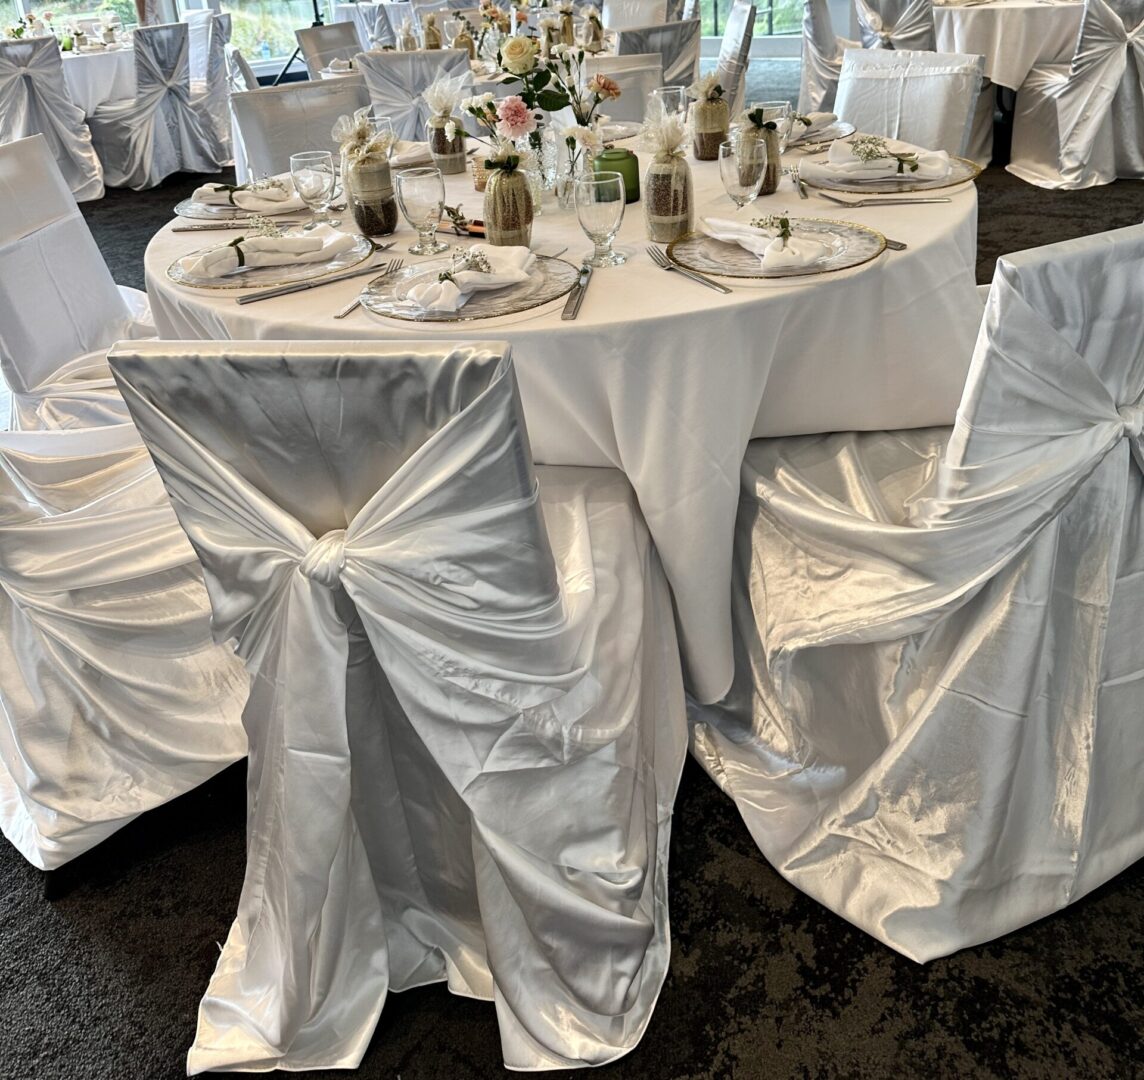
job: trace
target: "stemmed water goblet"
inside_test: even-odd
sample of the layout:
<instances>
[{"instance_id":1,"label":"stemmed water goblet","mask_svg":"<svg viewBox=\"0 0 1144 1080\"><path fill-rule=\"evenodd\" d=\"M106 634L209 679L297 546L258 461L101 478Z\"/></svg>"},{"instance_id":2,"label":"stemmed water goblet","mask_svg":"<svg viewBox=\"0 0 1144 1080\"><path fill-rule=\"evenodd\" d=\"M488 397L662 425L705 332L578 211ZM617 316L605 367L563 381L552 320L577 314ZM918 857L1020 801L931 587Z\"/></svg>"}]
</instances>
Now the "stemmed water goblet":
<instances>
[{"instance_id":1,"label":"stemmed water goblet","mask_svg":"<svg viewBox=\"0 0 1144 1080\"><path fill-rule=\"evenodd\" d=\"M582 229L593 242L595 251L583 261L594 267L609 267L623 264L626 260L623 255L612 250L612 243L622 223L625 209L625 189L622 175L616 172L598 172L576 179L574 195L578 219Z\"/></svg>"},{"instance_id":2,"label":"stemmed water goblet","mask_svg":"<svg viewBox=\"0 0 1144 1080\"><path fill-rule=\"evenodd\" d=\"M677 86L667 86L652 90L649 95L649 103L653 109L660 108L665 116L677 115L681 120L686 120L688 104L688 98L686 88Z\"/></svg>"},{"instance_id":3,"label":"stemmed water goblet","mask_svg":"<svg viewBox=\"0 0 1144 1080\"><path fill-rule=\"evenodd\" d=\"M303 231L311 230L320 224L337 225L341 222L330 218L328 212L336 188L336 174L332 153L328 151L307 151L291 155L289 165L295 191L313 213L313 220L304 227Z\"/></svg>"},{"instance_id":4,"label":"stemmed water goblet","mask_svg":"<svg viewBox=\"0 0 1144 1080\"><path fill-rule=\"evenodd\" d=\"M436 234L443 211L445 195L443 178L439 169L430 167L401 170L396 175L396 191L397 201L402 213L418 235L418 240L407 249L411 254L424 255L438 254L449 249L449 245L437 239Z\"/></svg>"},{"instance_id":5,"label":"stemmed water goblet","mask_svg":"<svg viewBox=\"0 0 1144 1080\"><path fill-rule=\"evenodd\" d=\"M757 198L766 173L767 157L765 142L760 139L740 139L721 143L718 152L720 173L724 188L738 210Z\"/></svg>"}]
</instances>

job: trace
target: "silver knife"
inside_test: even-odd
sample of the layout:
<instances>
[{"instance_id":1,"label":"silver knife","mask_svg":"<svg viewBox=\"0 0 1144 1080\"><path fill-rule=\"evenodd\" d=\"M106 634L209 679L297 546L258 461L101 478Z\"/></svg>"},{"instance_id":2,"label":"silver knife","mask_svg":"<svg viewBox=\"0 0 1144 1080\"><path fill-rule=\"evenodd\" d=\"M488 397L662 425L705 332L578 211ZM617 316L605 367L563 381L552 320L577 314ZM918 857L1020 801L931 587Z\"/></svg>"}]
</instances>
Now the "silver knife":
<instances>
[{"instance_id":1,"label":"silver knife","mask_svg":"<svg viewBox=\"0 0 1144 1080\"><path fill-rule=\"evenodd\" d=\"M561 320L570 321L576 318L580 309L592 271L591 266L586 263L581 266L578 280L569 294L561 316Z\"/></svg>"},{"instance_id":2,"label":"silver knife","mask_svg":"<svg viewBox=\"0 0 1144 1080\"><path fill-rule=\"evenodd\" d=\"M245 228L251 224L252 219L248 217L228 219L224 222L195 225L177 225L172 227L172 232L195 232L225 230L236 230ZM277 220L273 223L278 226L292 226L300 223L295 220Z\"/></svg>"},{"instance_id":3,"label":"silver knife","mask_svg":"<svg viewBox=\"0 0 1144 1080\"><path fill-rule=\"evenodd\" d=\"M382 265L372 265L367 268L358 268L333 276L308 280L274 288L236 298L238 304L243 305L294 293L336 282L345 280L369 274L377 274Z\"/></svg>"}]
</instances>

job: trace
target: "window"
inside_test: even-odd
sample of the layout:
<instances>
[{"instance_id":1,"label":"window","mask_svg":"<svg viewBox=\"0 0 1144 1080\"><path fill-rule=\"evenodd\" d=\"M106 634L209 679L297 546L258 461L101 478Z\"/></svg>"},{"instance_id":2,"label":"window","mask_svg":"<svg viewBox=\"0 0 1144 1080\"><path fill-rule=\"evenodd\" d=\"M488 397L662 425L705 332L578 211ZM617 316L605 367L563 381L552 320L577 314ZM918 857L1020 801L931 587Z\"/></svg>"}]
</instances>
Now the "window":
<instances>
[{"instance_id":1,"label":"window","mask_svg":"<svg viewBox=\"0 0 1144 1080\"><path fill-rule=\"evenodd\" d=\"M767 36L800 33L803 10L803 0L755 0L757 12L755 31L755 36ZM726 16L733 0L700 0L701 32L703 36L722 36Z\"/></svg>"},{"instance_id":2,"label":"window","mask_svg":"<svg viewBox=\"0 0 1144 1080\"><path fill-rule=\"evenodd\" d=\"M114 12L125 27L138 21L134 0L46 0L42 3L37 0L0 0L0 23L5 27L15 24L25 13L37 15L57 30L62 31L76 18L102 19Z\"/></svg>"}]
</instances>

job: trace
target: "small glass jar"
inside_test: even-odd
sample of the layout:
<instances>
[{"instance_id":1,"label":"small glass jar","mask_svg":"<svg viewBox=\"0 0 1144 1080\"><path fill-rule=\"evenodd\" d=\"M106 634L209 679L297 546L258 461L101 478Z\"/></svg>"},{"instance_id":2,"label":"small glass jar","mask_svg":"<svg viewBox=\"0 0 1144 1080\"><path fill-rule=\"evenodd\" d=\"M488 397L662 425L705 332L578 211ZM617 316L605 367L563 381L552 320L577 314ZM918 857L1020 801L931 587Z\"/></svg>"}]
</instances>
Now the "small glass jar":
<instances>
[{"instance_id":1,"label":"small glass jar","mask_svg":"<svg viewBox=\"0 0 1144 1080\"><path fill-rule=\"evenodd\" d=\"M530 246L533 217L533 202L527 178L521 170L492 169L490 173L485 191L484 206L484 218L486 242L495 246Z\"/></svg>"},{"instance_id":2,"label":"small glass jar","mask_svg":"<svg viewBox=\"0 0 1144 1080\"><path fill-rule=\"evenodd\" d=\"M644 217L648 238L658 243L670 243L692 230L694 218L694 203L691 171L682 155L660 153L648 167L643 184Z\"/></svg>"},{"instance_id":3,"label":"small glass jar","mask_svg":"<svg viewBox=\"0 0 1144 1080\"><path fill-rule=\"evenodd\" d=\"M470 164L475 190L483 193L486 189L489 174L489 170L485 167L482 155L479 153L472 158Z\"/></svg>"},{"instance_id":4,"label":"small glass jar","mask_svg":"<svg viewBox=\"0 0 1144 1080\"><path fill-rule=\"evenodd\" d=\"M726 141L730 118L729 108L723 97L712 100L695 101L691 107L691 122L693 138L693 153L696 160L707 161L717 160L719 148L722 142Z\"/></svg>"},{"instance_id":5,"label":"small glass jar","mask_svg":"<svg viewBox=\"0 0 1144 1080\"><path fill-rule=\"evenodd\" d=\"M625 204L631 204L640 201L640 178L638 157L629 149L612 147L603 151L593 159L593 172L617 172L623 177L625 190Z\"/></svg>"},{"instance_id":6,"label":"small glass jar","mask_svg":"<svg viewBox=\"0 0 1144 1080\"><path fill-rule=\"evenodd\" d=\"M456 117L434 115L427 122L427 136L431 155L434 165L445 175L466 172L465 135L463 121ZM450 122L454 125L455 131L452 139L448 138L447 126Z\"/></svg>"},{"instance_id":7,"label":"small glass jar","mask_svg":"<svg viewBox=\"0 0 1144 1080\"><path fill-rule=\"evenodd\" d=\"M398 223L398 209L394 193L390 166L383 155L375 154L363 161L351 161L343 173L347 201L359 231L366 236L376 236L387 235L395 231Z\"/></svg>"}]
</instances>

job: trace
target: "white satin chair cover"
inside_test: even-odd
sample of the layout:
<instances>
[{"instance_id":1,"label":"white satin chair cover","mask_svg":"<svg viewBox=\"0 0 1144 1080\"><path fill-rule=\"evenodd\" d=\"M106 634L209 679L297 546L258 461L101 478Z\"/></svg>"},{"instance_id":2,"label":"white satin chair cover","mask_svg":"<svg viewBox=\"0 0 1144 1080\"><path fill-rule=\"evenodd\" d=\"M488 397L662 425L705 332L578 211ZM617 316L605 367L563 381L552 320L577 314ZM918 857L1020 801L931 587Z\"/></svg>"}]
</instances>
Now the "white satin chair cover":
<instances>
[{"instance_id":1,"label":"white satin chair cover","mask_svg":"<svg viewBox=\"0 0 1144 1080\"><path fill-rule=\"evenodd\" d=\"M145 293L115 284L45 139L39 135L0 147L0 371L12 399L4 426L16 429L83 427L126 422L126 413L106 363L106 350L120 338L153 336L155 332Z\"/></svg>"},{"instance_id":2,"label":"white satin chair cover","mask_svg":"<svg viewBox=\"0 0 1144 1080\"><path fill-rule=\"evenodd\" d=\"M1144 1L1086 0L1080 33L1071 65L1036 65L1021 86L1014 112L1012 154L1007 170L1032 184L1046 188L1077 189L1109 183L1118 178L1144 178Z\"/></svg>"},{"instance_id":3,"label":"white satin chair cover","mask_svg":"<svg viewBox=\"0 0 1144 1080\"><path fill-rule=\"evenodd\" d=\"M936 36L932 0L854 0L854 7L862 46L869 49L902 49L922 51L936 50Z\"/></svg>"},{"instance_id":4,"label":"white satin chair cover","mask_svg":"<svg viewBox=\"0 0 1144 1080\"><path fill-rule=\"evenodd\" d=\"M230 99L238 136L245 154L247 174L252 176L275 175L289 171L289 158L300 146L334 152L335 160L340 149L331 132L337 119L369 104L365 83L354 78L292 83L232 94Z\"/></svg>"},{"instance_id":5,"label":"white satin chair cover","mask_svg":"<svg viewBox=\"0 0 1144 1080\"><path fill-rule=\"evenodd\" d=\"M1138 784L1144 765L1144 650L1138 628L1144 597L1144 402L1144 226L1003 257L999 260L964 395L953 428L753 441L746 459L736 554L737 683L725 706L694 714L693 752L737 803L763 853L793 884L893 948L920 962L1002 935L1069 904L1144 854L1144 811Z\"/></svg>"},{"instance_id":6,"label":"white satin chair cover","mask_svg":"<svg viewBox=\"0 0 1144 1080\"><path fill-rule=\"evenodd\" d=\"M756 15L756 6L748 0L734 0L726 20L716 67L716 72L733 117L743 106L746 77Z\"/></svg>"},{"instance_id":7,"label":"white satin chair cover","mask_svg":"<svg viewBox=\"0 0 1144 1080\"><path fill-rule=\"evenodd\" d=\"M657 54L628 54L623 56L599 55L585 57L584 76L589 81L595 74L605 74L619 85L622 95L617 99L607 102L607 114L614 121L642 122L645 118L649 95L654 90L664 85L662 58Z\"/></svg>"},{"instance_id":8,"label":"white satin chair cover","mask_svg":"<svg viewBox=\"0 0 1144 1080\"><path fill-rule=\"evenodd\" d=\"M295 30L295 36L311 79L318 79L323 68L327 68L332 60L353 60L362 50L355 22L345 21Z\"/></svg>"},{"instance_id":9,"label":"white satin chair cover","mask_svg":"<svg viewBox=\"0 0 1144 1080\"><path fill-rule=\"evenodd\" d=\"M253 678L245 720L250 742L250 810L247 871L239 911L204 1000L187 1070L357 1067L388 992L444 979L459 994L495 1000L506 1064L523 1070L604 1063L633 1048L647 1024L669 962L666 879L670 813L686 740L681 678L666 583L625 479L612 469L543 469L538 492L514 378L505 343L164 343L117 347L110 362L204 568L218 639L234 638Z\"/></svg>"},{"instance_id":10,"label":"white satin chair cover","mask_svg":"<svg viewBox=\"0 0 1144 1080\"><path fill-rule=\"evenodd\" d=\"M472 78L467 51L446 49L414 52L377 52L360 54L356 61L364 79L369 101L390 116L397 138L409 140L425 140L426 126L431 110L421 95L437 78L465 76L466 85L471 85Z\"/></svg>"},{"instance_id":11,"label":"white satin chair cover","mask_svg":"<svg viewBox=\"0 0 1144 1080\"><path fill-rule=\"evenodd\" d=\"M396 33L384 5L378 5L376 9L376 17L366 35L366 39L363 45L363 50L378 49L385 47L395 48L397 43Z\"/></svg>"},{"instance_id":12,"label":"white satin chair cover","mask_svg":"<svg viewBox=\"0 0 1144 1080\"><path fill-rule=\"evenodd\" d=\"M926 148L963 156L969 144L983 79L984 58L976 55L892 50L860 50L846 50L841 71L835 109L840 119L854 124L860 132L901 139Z\"/></svg>"},{"instance_id":13,"label":"white satin chair cover","mask_svg":"<svg viewBox=\"0 0 1144 1080\"><path fill-rule=\"evenodd\" d=\"M641 54L657 54L661 57L663 86L687 86L694 82L699 72L700 44L700 20L694 19L660 25L622 29L616 35L616 55Z\"/></svg>"},{"instance_id":14,"label":"white satin chair cover","mask_svg":"<svg viewBox=\"0 0 1144 1080\"><path fill-rule=\"evenodd\" d=\"M55 37L0 41L0 145L38 134L46 140L76 199L82 201L102 198L104 194L103 171L92 144L91 134L82 111L71 101L64 78L59 47Z\"/></svg>"},{"instance_id":15,"label":"white satin chair cover","mask_svg":"<svg viewBox=\"0 0 1144 1080\"><path fill-rule=\"evenodd\" d=\"M616 30L665 24L667 13L667 0L604 0L601 13L602 22L605 30Z\"/></svg>"},{"instance_id":16,"label":"white satin chair cover","mask_svg":"<svg viewBox=\"0 0 1144 1080\"><path fill-rule=\"evenodd\" d=\"M244 146L231 101L231 95L248 90L255 90L259 88L259 83L250 65L237 46L227 43L224 48L224 57L226 69L226 93L227 113L230 129L230 143L237 183L241 184L246 183L251 179Z\"/></svg>"},{"instance_id":17,"label":"white satin chair cover","mask_svg":"<svg viewBox=\"0 0 1144 1080\"><path fill-rule=\"evenodd\" d=\"M836 37L827 0L804 0L802 31L802 61L798 110L803 114L818 111L834 111L838 81L845 50L860 47L860 43Z\"/></svg>"},{"instance_id":18,"label":"white satin chair cover","mask_svg":"<svg viewBox=\"0 0 1144 1080\"><path fill-rule=\"evenodd\" d=\"M42 869L54 869L99 843L138 815L188 791L245 754L245 739L240 718L248 687L245 671L230 647L211 642L208 601L198 563L134 427L129 422L92 429L0 433L0 829L26 859Z\"/></svg>"},{"instance_id":19,"label":"white satin chair cover","mask_svg":"<svg viewBox=\"0 0 1144 1080\"><path fill-rule=\"evenodd\" d=\"M188 28L188 72L192 87L199 84L196 88L201 90L205 85L207 79L208 61L213 13L209 8L185 12L181 18Z\"/></svg>"},{"instance_id":20,"label":"white satin chair cover","mask_svg":"<svg viewBox=\"0 0 1144 1080\"><path fill-rule=\"evenodd\" d=\"M141 190L153 187L175 171L217 172L228 157L201 99L193 99L190 93L187 24L179 23L138 28L133 36L137 87L135 99L108 103L98 107L89 119L94 145L103 164L107 186Z\"/></svg>"},{"instance_id":21,"label":"white satin chair cover","mask_svg":"<svg viewBox=\"0 0 1144 1080\"><path fill-rule=\"evenodd\" d=\"M203 106L216 137L226 158L224 164L229 162L233 156L231 133L232 128L228 84L229 78L226 53L232 30L232 20L230 14L214 14L210 21L209 30L206 75L202 86L197 88L192 81L192 94L203 99Z\"/></svg>"}]
</instances>

